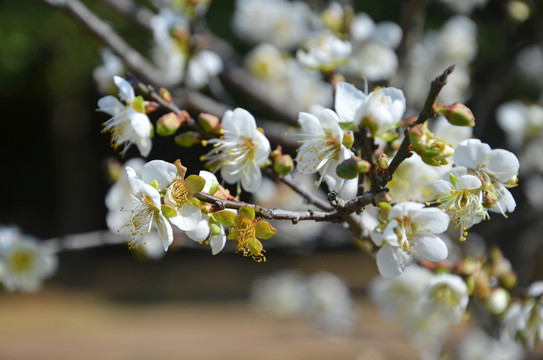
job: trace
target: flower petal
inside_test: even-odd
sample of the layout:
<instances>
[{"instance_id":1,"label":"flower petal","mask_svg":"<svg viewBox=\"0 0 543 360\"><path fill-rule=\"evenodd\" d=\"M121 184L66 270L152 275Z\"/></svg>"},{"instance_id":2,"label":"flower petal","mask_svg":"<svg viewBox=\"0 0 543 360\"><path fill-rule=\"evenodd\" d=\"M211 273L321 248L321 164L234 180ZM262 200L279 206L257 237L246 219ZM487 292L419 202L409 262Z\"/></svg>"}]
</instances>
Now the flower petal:
<instances>
[{"instance_id":1,"label":"flower petal","mask_svg":"<svg viewBox=\"0 0 543 360\"><path fill-rule=\"evenodd\" d=\"M170 163L160 160L154 160L145 164L142 171L142 179L145 183L150 184L153 180L157 181L161 190L167 187L172 183L175 178L177 174L177 170L176 166Z\"/></svg>"},{"instance_id":2,"label":"flower petal","mask_svg":"<svg viewBox=\"0 0 543 360\"><path fill-rule=\"evenodd\" d=\"M435 262L444 260L448 254L448 250L446 245L440 238L436 236L426 235L420 236L415 236L413 240L414 244L414 250L417 255L419 255L428 260Z\"/></svg>"},{"instance_id":3,"label":"flower petal","mask_svg":"<svg viewBox=\"0 0 543 360\"><path fill-rule=\"evenodd\" d=\"M488 160L489 154L491 150L490 145L483 143L478 139L466 139L460 143L457 147L453 156L454 163L458 166L463 166L470 169L476 169L482 164Z\"/></svg>"},{"instance_id":4,"label":"flower petal","mask_svg":"<svg viewBox=\"0 0 543 360\"><path fill-rule=\"evenodd\" d=\"M135 97L133 88L132 87L128 81L127 81L123 78L118 76L114 76L114 81L116 85L119 89L120 90L119 95L120 98L126 102L130 104L131 104Z\"/></svg>"},{"instance_id":5,"label":"flower petal","mask_svg":"<svg viewBox=\"0 0 543 360\"><path fill-rule=\"evenodd\" d=\"M412 217L412 222L421 224L420 228L428 231L433 234L438 234L442 233L447 230L450 220L449 216L441 210L437 208L425 208Z\"/></svg>"},{"instance_id":6,"label":"flower petal","mask_svg":"<svg viewBox=\"0 0 543 360\"><path fill-rule=\"evenodd\" d=\"M151 128L152 124L146 114L139 113L133 110L129 109L127 113L130 120L130 124L138 136L146 138L150 137L151 133Z\"/></svg>"},{"instance_id":7,"label":"flower petal","mask_svg":"<svg viewBox=\"0 0 543 360\"><path fill-rule=\"evenodd\" d=\"M490 158L487 163L488 169L494 173L494 177L499 181L503 183L507 183L514 176L518 173L519 167L519 162L516 156L512 152L505 150L501 149L497 149L491 151L489 155Z\"/></svg>"},{"instance_id":8,"label":"flower petal","mask_svg":"<svg viewBox=\"0 0 543 360\"><path fill-rule=\"evenodd\" d=\"M192 205L187 204L180 207L180 214L176 216L169 219L171 222L181 230L186 231L192 230L196 228L201 218L201 212L198 206Z\"/></svg>"},{"instance_id":9,"label":"flower petal","mask_svg":"<svg viewBox=\"0 0 543 360\"><path fill-rule=\"evenodd\" d=\"M191 239L196 242L202 242L206 240L210 233L209 220L209 216L205 215L207 216L202 216L202 218L194 229L189 231L186 231L187 236Z\"/></svg>"},{"instance_id":10,"label":"flower petal","mask_svg":"<svg viewBox=\"0 0 543 360\"><path fill-rule=\"evenodd\" d=\"M209 240L212 251L212 254L215 255L219 253L224 248L226 241L226 236L224 230L225 229L221 229L221 233L220 234L216 236L212 236Z\"/></svg>"},{"instance_id":11,"label":"flower petal","mask_svg":"<svg viewBox=\"0 0 543 360\"><path fill-rule=\"evenodd\" d=\"M166 218L160 214L159 214L156 222L156 226L159 234L162 240L163 246L164 246L164 250L167 251L169 246L170 246L173 241L173 232L172 228Z\"/></svg>"},{"instance_id":12,"label":"flower petal","mask_svg":"<svg viewBox=\"0 0 543 360\"><path fill-rule=\"evenodd\" d=\"M250 192L256 192L260 187L261 182L262 178L261 170L255 163L247 164L242 177L241 176L241 181L242 187L245 191Z\"/></svg>"},{"instance_id":13,"label":"flower petal","mask_svg":"<svg viewBox=\"0 0 543 360\"><path fill-rule=\"evenodd\" d=\"M348 83L344 82L337 83L335 98L335 110L339 116L340 122L354 122L354 118L357 108L361 106L366 99L367 95L362 92L352 85Z\"/></svg>"},{"instance_id":14,"label":"flower petal","mask_svg":"<svg viewBox=\"0 0 543 360\"><path fill-rule=\"evenodd\" d=\"M113 116L125 109L125 106L115 97L110 95L100 98L98 101L98 110L106 113L112 116Z\"/></svg>"},{"instance_id":15,"label":"flower petal","mask_svg":"<svg viewBox=\"0 0 543 360\"><path fill-rule=\"evenodd\" d=\"M401 275L405 268L410 264L412 260L410 256L402 250L398 248L394 248L388 245L389 244L384 244L378 252L376 258L377 263L380 274L385 278L392 278Z\"/></svg>"}]
</instances>

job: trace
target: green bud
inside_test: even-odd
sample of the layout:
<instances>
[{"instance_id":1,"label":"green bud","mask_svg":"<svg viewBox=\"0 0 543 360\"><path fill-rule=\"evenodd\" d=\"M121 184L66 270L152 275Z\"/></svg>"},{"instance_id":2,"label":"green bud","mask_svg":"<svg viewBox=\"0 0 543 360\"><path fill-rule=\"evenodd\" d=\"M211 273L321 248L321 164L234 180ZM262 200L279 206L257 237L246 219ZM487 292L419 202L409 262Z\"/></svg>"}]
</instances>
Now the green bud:
<instances>
[{"instance_id":1,"label":"green bud","mask_svg":"<svg viewBox=\"0 0 543 360\"><path fill-rule=\"evenodd\" d=\"M358 175L358 166L357 168L358 161L362 161L359 157L352 156L351 157L345 160L336 167L336 174L340 177L344 179L352 179L357 177Z\"/></svg>"},{"instance_id":2,"label":"green bud","mask_svg":"<svg viewBox=\"0 0 543 360\"><path fill-rule=\"evenodd\" d=\"M354 136L349 133L344 133L342 144L348 149L350 149L352 146L354 142Z\"/></svg>"},{"instance_id":3,"label":"green bud","mask_svg":"<svg viewBox=\"0 0 543 360\"><path fill-rule=\"evenodd\" d=\"M170 136L174 134L182 124L182 121L175 113L171 112L164 115L159 118L156 125L156 129L159 136Z\"/></svg>"},{"instance_id":4,"label":"green bud","mask_svg":"<svg viewBox=\"0 0 543 360\"><path fill-rule=\"evenodd\" d=\"M273 168L276 173L283 176L287 175L291 172L292 172L294 168L294 164L293 160L291 156L287 154L285 154L274 158L273 163Z\"/></svg>"},{"instance_id":5,"label":"green bud","mask_svg":"<svg viewBox=\"0 0 543 360\"><path fill-rule=\"evenodd\" d=\"M237 215L235 212L227 210L222 210L212 214L211 217L217 221L224 226L230 226L234 225Z\"/></svg>"},{"instance_id":6,"label":"green bud","mask_svg":"<svg viewBox=\"0 0 543 360\"><path fill-rule=\"evenodd\" d=\"M372 134L376 134L378 130L378 125L373 116L371 115L366 115L361 121L361 125L365 127L369 128Z\"/></svg>"},{"instance_id":7,"label":"green bud","mask_svg":"<svg viewBox=\"0 0 543 360\"><path fill-rule=\"evenodd\" d=\"M422 124L418 124L413 126L408 129L409 138L412 145L414 149L418 152L423 151L428 147L429 139L428 134L429 132L426 123Z\"/></svg>"},{"instance_id":8,"label":"green bud","mask_svg":"<svg viewBox=\"0 0 543 360\"><path fill-rule=\"evenodd\" d=\"M490 314L495 315L500 315L506 310L508 306L510 301L510 297L509 292L502 288L496 288L492 290L490 296L486 300L485 304Z\"/></svg>"},{"instance_id":9,"label":"green bud","mask_svg":"<svg viewBox=\"0 0 543 360\"><path fill-rule=\"evenodd\" d=\"M156 189L158 191L160 191L159 182L155 179L149 183L149 185Z\"/></svg>"},{"instance_id":10,"label":"green bud","mask_svg":"<svg viewBox=\"0 0 543 360\"><path fill-rule=\"evenodd\" d=\"M388 155L385 153L380 153L377 159L377 164L379 168L387 169L389 162Z\"/></svg>"},{"instance_id":11,"label":"green bud","mask_svg":"<svg viewBox=\"0 0 543 360\"><path fill-rule=\"evenodd\" d=\"M188 148L201 142L201 136L198 132L188 131L176 136L174 140L177 145L179 146Z\"/></svg>"},{"instance_id":12,"label":"green bud","mask_svg":"<svg viewBox=\"0 0 543 360\"><path fill-rule=\"evenodd\" d=\"M269 222L262 220L255 222L255 234L257 238L264 239L268 239L272 237L272 236L276 234L276 230Z\"/></svg>"},{"instance_id":13,"label":"green bud","mask_svg":"<svg viewBox=\"0 0 543 360\"><path fill-rule=\"evenodd\" d=\"M451 125L460 126L466 126L473 127L475 124L475 118L472 112L469 108L464 105L460 103L453 103L452 105L446 106L441 106L435 103L433 107L435 113L442 114L448 121Z\"/></svg>"},{"instance_id":14,"label":"green bud","mask_svg":"<svg viewBox=\"0 0 543 360\"><path fill-rule=\"evenodd\" d=\"M205 113L200 113L197 120L198 123L202 128L205 132L217 134L220 130L220 119L216 116L211 114Z\"/></svg>"},{"instance_id":15,"label":"green bud","mask_svg":"<svg viewBox=\"0 0 543 360\"><path fill-rule=\"evenodd\" d=\"M160 97L164 99L167 103L171 103L172 101L172 97L169 91L164 88L160 88L159 91L159 93Z\"/></svg>"},{"instance_id":16,"label":"green bud","mask_svg":"<svg viewBox=\"0 0 543 360\"><path fill-rule=\"evenodd\" d=\"M364 173L364 174L369 172L371 168L371 164L366 160L359 160L356 164L356 169L358 173Z\"/></svg>"}]
</instances>

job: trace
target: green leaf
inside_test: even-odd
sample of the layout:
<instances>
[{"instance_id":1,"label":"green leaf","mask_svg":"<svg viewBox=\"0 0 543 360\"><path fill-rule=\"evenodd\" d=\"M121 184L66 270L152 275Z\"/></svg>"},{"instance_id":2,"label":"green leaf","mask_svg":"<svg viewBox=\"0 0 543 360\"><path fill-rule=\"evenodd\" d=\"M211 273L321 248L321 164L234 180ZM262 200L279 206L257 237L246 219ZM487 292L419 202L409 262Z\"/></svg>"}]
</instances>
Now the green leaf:
<instances>
[{"instance_id":1,"label":"green leaf","mask_svg":"<svg viewBox=\"0 0 543 360\"><path fill-rule=\"evenodd\" d=\"M257 238L264 239L268 239L272 237L272 236L276 234L276 230L271 224L266 221L262 220L259 221L255 223L255 233Z\"/></svg>"},{"instance_id":2,"label":"green leaf","mask_svg":"<svg viewBox=\"0 0 543 360\"><path fill-rule=\"evenodd\" d=\"M254 208L246 206L245 206L239 209L239 215L243 218L250 219L248 220L253 221L255 217L255 212Z\"/></svg>"},{"instance_id":3,"label":"green leaf","mask_svg":"<svg viewBox=\"0 0 543 360\"><path fill-rule=\"evenodd\" d=\"M353 122L340 122L339 125L342 130L349 131L353 131L357 128L356 127Z\"/></svg>"},{"instance_id":4,"label":"green leaf","mask_svg":"<svg viewBox=\"0 0 543 360\"><path fill-rule=\"evenodd\" d=\"M385 141L390 142L398 138L399 136L398 132L388 131L383 134L379 136L379 138Z\"/></svg>"},{"instance_id":5,"label":"green leaf","mask_svg":"<svg viewBox=\"0 0 543 360\"><path fill-rule=\"evenodd\" d=\"M449 173L449 180L451 184L455 187L456 187L456 183L458 178L451 173Z\"/></svg>"},{"instance_id":6,"label":"green leaf","mask_svg":"<svg viewBox=\"0 0 543 360\"><path fill-rule=\"evenodd\" d=\"M164 204L162 204L161 207L161 211L164 216L169 219L178 215L176 210L172 207L168 205Z\"/></svg>"},{"instance_id":7,"label":"green leaf","mask_svg":"<svg viewBox=\"0 0 543 360\"><path fill-rule=\"evenodd\" d=\"M158 191L160 191L159 184L159 182L155 179L148 185L150 185L156 189Z\"/></svg>"},{"instance_id":8,"label":"green leaf","mask_svg":"<svg viewBox=\"0 0 543 360\"><path fill-rule=\"evenodd\" d=\"M228 210L222 210L217 212L216 212L211 215L211 218L218 222L224 226L233 226L235 222L237 215L236 213Z\"/></svg>"},{"instance_id":9,"label":"green leaf","mask_svg":"<svg viewBox=\"0 0 543 360\"><path fill-rule=\"evenodd\" d=\"M197 193L203 190L203 189L205 185L205 179L197 175L189 175L185 180L186 185L187 185L190 192L191 193Z\"/></svg>"}]
</instances>

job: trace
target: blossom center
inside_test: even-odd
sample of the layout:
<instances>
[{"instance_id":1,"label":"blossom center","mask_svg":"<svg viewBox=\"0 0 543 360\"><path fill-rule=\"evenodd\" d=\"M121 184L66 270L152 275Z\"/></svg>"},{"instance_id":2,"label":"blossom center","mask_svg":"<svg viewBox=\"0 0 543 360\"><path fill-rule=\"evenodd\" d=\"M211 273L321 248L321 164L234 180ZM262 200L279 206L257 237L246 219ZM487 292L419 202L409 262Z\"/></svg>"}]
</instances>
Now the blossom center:
<instances>
[{"instance_id":1,"label":"blossom center","mask_svg":"<svg viewBox=\"0 0 543 360\"><path fill-rule=\"evenodd\" d=\"M169 187L168 192L168 196L171 201L177 205L180 205L188 203L191 197L191 194L185 182L181 180L175 182Z\"/></svg>"},{"instance_id":2,"label":"blossom center","mask_svg":"<svg viewBox=\"0 0 543 360\"><path fill-rule=\"evenodd\" d=\"M36 253L29 250L25 249L23 250L19 250L12 254L9 259L10 268L15 272L23 273L29 270L34 262L36 257Z\"/></svg>"},{"instance_id":3,"label":"blossom center","mask_svg":"<svg viewBox=\"0 0 543 360\"><path fill-rule=\"evenodd\" d=\"M448 286L444 284L435 287L432 293L432 297L435 301L438 304L448 308L457 306L460 302L459 296Z\"/></svg>"}]
</instances>

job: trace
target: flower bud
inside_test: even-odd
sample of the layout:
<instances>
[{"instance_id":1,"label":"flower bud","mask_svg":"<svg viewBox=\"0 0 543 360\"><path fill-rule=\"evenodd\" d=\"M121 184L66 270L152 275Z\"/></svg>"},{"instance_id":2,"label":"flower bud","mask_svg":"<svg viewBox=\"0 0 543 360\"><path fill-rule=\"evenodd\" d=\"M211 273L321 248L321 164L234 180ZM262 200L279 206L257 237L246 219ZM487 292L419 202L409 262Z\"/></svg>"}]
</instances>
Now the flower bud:
<instances>
[{"instance_id":1,"label":"flower bud","mask_svg":"<svg viewBox=\"0 0 543 360\"><path fill-rule=\"evenodd\" d=\"M433 146L423 151L419 154L424 162L430 165L435 166L444 165L448 164L446 159L454 154L454 149L442 140L436 139Z\"/></svg>"},{"instance_id":2,"label":"flower bud","mask_svg":"<svg viewBox=\"0 0 543 360\"><path fill-rule=\"evenodd\" d=\"M426 124L418 124L413 126L408 129L409 137L411 143L413 147L417 152L425 150L428 146L432 134L429 131Z\"/></svg>"},{"instance_id":3,"label":"flower bud","mask_svg":"<svg viewBox=\"0 0 543 360\"><path fill-rule=\"evenodd\" d=\"M285 155L276 156L273 160L273 168L276 173L283 176L287 175L291 172L292 172L294 168L294 164L293 160L291 156L287 154L283 154Z\"/></svg>"},{"instance_id":4,"label":"flower bud","mask_svg":"<svg viewBox=\"0 0 543 360\"><path fill-rule=\"evenodd\" d=\"M146 101L144 102L146 115L152 113L157 110L158 110L159 106L159 105L157 102L153 101Z\"/></svg>"},{"instance_id":5,"label":"flower bud","mask_svg":"<svg viewBox=\"0 0 543 360\"><path fill-rule=\"evenodd\" d=\"M503 313L507 308L509 304L510 300L510 296L508 292L502 288L496 288L492 290L490 295L486 301L486 306L489 312L494 315L499 315Z\"/></svg>"},{"instance_id":6,"label":"flower bud","mask_svg":"<svg viewBox=\"0 0 543 360\"><path fill-rule=\"evenodd\" d=\"M156 125L156 129L159 136L170 136L174 134L182 124L182 121L175 113L171 112L164 115L159 118Z\"/></svg>"},{"instance_id":7,"label":"flower bud","mask_svg":"<svg viewBox=\"0 0 543 360\"><path fill-rule=\"evenodd\" d=\"M196 132L188 131L187 131L175 137L174 141L178 146L185 147L187 148L197 144L202 140L200 134Z\"/></svg>"},{"instance_id":8,"label":"flower bud","mask_svg":"<svg viewBox=\"0 0 543 360\"><path fill-rule=\"evenodd\" d=\"M217 134L219 132L220 128L220 119L216 116L211 114L205 113L200 113L198 116L198 123L206 133L213 133Z\"/></svg>"},{"instance_id":9,"label":"flower bud","mask_svg":"<svg viewBox=\"0 0 543 360\"><path fill-rule=\"evenodd\" d=\"M164 88L160 88L159 91L159 93L160 97L164 99L167 103L171 103L172 101L172 97L169 91Z\"/></svg>"},{"instance_id":10,"label":"flower bud","mask_svg":"<svg viewBox=\"0 0 543 360\"><path fill-rule=\"evenodd\" d=\"M361 125L365 127L369 128L372 134L376 134L378 130L378 125L373 116L371 115L366 115L361 121Z\"/></svg>"},{"instance_id":11,"label":"flower bud","mask_svg":"<svg viewBox=\"0 0 543 360\"><path fill-rule=\"evenodd\" d=\"M388 167L389 161L388 155L385 153L381 153L377 158L377 164L379 168L385 169Z\"/></svg>"},{"instance_id":12,"label":"flower bud","mask_svg":"<svg viewBox=\"0 0 543 360\"><path fill-rule=\"evenodd\" d=\"M472 112L469 108L464 105L460 103L453 103L452 105L446 106L442 106L438 104L434 104L433 108L434 112L440 114L444 115L447 120L451 125L460 126L466 126L473 127L475 124L475 118Z\"/></svg>"},{"instance_id":13,"label":"flower bud","mask_svg":"<svg viewBox=\"0 0 543 360\"><path fill-rule=\"evenodd\" d=\"M345 160L336 167L336 174L340 177L344 179L352 179L357 177L359 173L359 168L364 168L364 164L359 165L358 163L362 161L359 157L353 156Z\"/></svg>"},{"instance_id":14,"label":"flower bud","mask_svg":"<svg viewBox=\"0 0 543 360\"><path fill-rule=\"evenodd\" d=\"M517 283L517 277L515 273L514 272L510 272L499 277L498 280L499 284L506 289L511 289L515 287Z\"/></svg>"}]
</instances>

